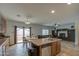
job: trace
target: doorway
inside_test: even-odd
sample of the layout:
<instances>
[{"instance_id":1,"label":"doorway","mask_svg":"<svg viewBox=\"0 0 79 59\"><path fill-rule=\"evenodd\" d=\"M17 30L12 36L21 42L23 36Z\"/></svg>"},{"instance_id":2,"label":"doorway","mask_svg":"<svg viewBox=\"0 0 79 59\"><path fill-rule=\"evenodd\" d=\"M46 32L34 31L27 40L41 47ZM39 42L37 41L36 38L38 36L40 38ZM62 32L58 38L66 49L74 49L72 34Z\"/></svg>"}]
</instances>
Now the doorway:
<instances>
[{"instance_id":1,"label":"doorway","mask_svg":"<svg viewBox=\"0 0 79 59\"><path fill-rule=\"evenodd\" d=\"M17 27L16 30L16 43L22 43L25 36L26 38L29 37L30 37L30 28L21 27L23 28Z\"/></svg>"}]
</instances>

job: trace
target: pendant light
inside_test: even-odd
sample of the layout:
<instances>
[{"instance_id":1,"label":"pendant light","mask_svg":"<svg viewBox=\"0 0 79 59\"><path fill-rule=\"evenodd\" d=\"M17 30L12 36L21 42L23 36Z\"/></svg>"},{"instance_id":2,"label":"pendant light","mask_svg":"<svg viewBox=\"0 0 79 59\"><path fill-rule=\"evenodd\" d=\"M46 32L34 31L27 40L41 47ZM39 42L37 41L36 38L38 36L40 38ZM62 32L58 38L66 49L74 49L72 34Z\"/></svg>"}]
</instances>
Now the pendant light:
<instances>
[{"instance_id":1,"label":"pendant light","mask_svg":"<svg viewBox=\"0 0 79 59\"><path fill-rule=\"evenodd\" d=\"M30 20L29 22L29 17L27 17L27 22L26 20L25 24L31 24Z\"/></svg>"}]
</instances>

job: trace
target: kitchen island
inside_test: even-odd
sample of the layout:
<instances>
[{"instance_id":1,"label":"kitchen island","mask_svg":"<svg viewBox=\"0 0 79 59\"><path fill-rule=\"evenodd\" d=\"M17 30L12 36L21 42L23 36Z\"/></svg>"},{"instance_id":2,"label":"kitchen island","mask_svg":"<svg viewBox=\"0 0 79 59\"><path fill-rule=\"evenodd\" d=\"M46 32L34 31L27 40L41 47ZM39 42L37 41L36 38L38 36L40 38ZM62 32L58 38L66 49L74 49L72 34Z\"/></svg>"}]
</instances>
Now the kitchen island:
<instances>
[{"instance_id":1,"label":"kitchen island","mask_svg":"<svg viewBox=\"0 0 79 59\"><path fill-rule=\"evenodd\" d=\"M32 44L35 49L34 51L35 51L37 56L54 56L58 54L59 52L60 54L61 48L61 39L55 38L44 38L40 39L27 39L28 42L32 43Z\"/></svg>"}]
</instances>

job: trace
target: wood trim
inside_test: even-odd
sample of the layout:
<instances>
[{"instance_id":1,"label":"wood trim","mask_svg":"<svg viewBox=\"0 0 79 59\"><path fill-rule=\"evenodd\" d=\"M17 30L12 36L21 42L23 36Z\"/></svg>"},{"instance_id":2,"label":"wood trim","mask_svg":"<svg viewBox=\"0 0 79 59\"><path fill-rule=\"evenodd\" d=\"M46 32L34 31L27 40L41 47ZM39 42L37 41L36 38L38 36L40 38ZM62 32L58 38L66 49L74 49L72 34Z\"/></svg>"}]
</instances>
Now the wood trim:
<instances>
[{"instance_id":1,"label":"wood trim","mask_svg":"<svg viewBox=\"0 0 79 59\"><path fill-rule=\"evenodd\" d=\"M31 36L31 28L33 27L29 27L30 31L30 38Z\"/></svg>"},{"instance_id":2,"label":"wood trim","mask_svg":"<svg viewBox=\"0 0 79 59\"><path fill-rule=\"evenodd\" d=\"M24 38L25 34L24 30L25 32L25 27L23 27L23 40Z\"/></svg>"},{"instance_id":3,"label":"wood trim","mask_svg":"<svg viewBox=\"0 0 79 59\"><path fill-rule=\"evenodd\" d=\"M14 26L14 44L16 44L17 40L16 42L17 38L16 35L17 37L17 26Z\"/></svg>"}]
</instances>

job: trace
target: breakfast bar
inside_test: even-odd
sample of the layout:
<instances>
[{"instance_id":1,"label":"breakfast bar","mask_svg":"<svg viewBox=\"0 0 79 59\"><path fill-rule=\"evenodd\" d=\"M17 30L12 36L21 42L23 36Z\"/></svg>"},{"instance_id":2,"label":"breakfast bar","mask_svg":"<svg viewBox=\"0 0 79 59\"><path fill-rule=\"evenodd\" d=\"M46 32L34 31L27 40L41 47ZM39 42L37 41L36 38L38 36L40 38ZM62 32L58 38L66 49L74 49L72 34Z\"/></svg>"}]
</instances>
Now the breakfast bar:
<instances>
[{"instance_id":1,"label":"breakfast bar","mask_svg":"<svg viewBox=\"0 0 79 59\"><path fill-rule=\"evenodd\" d=\"M43 38L41 39L27 39L28 42L32 43L33 47L37 49L34 50L36 51L36 55L39 56L54 56L58 54L59 52L60 54L61 48L61 39L55 38Z\"/></svg>"}]
</instances>

